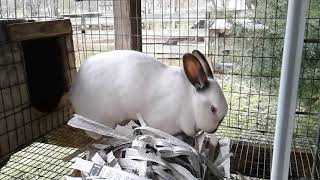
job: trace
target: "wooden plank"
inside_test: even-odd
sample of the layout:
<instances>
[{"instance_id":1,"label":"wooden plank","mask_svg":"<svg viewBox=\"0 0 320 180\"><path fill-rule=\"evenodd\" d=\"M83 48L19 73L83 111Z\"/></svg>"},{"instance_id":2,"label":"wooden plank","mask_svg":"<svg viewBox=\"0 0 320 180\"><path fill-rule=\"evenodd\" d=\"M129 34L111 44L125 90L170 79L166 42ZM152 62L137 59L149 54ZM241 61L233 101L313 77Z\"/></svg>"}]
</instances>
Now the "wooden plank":
<instances>
[{"instance_id":1,"label":"wooden plank","mask_svg":"<svg viewBox=\"0 0 320 180\"><path fill-rule=\"evenodd\" d=\"M0 35L1 33L0 40L0 44L4 44L7 40L7 28L6 28L8 24L17 23L21 23L26 21L23 19L10 19L8 20L4 19L0 19Z\"/></svg>"},{"instance_id":2,"label":"wooden plank","mask_svg":"<svg viewBox=\"0 0 320 180\"><path fill-rule=\"evenodd\" d=\"M18 146L18 142L16 130L12 131L8 133L9 137L9 141L10 149L11 152L17 149L19 145Z\"/></svg>"},{"instance_id":3,"label":"wooden plank","mask_svg":"<svg viewBox=\"0 0 320 180\"><path fill-rule=\"evenodd\" d=\"M10 151L9 141L8 134L3 134L5 135L0 136L0 157L5 155L9 153Z\"/></svg>"},{"instance_id":4,"label":"wooden plank","mask_svg":"<svg viewBox=\"0 0 320 180\"><path fill-rule=\"evenodd\" d=\"M115 49L129 49L133 50L142 51L142 42L141 19L141 1L139 0L113 0L114 21L115 43Z\"/></svg>"},{"instance_id":5,"label":"wooden plank","mask_svg":"<svg viewBox=\"0 0 320 180\"><path fill-rule=\"evenodd\" d=\"M12 41L20 41L39 38L43 38L57 36L68 34L70 34L72 31L71 23L69 19L65 19L67 20L62 20L42 21L34 22L16 23L7 25L8 40Z\"/></svg>"},{"instance_id":6,"label":"wooden plank","mask_svg":"<svg viewBox=\"0 0 320 180\"><path fill-rule=\"evenodd\" d=\"M6 33L7 35L6 30L6 28L7 22L2 20L0 22L0 35L1 33L0 40L0 44L4 44L6 42L7 38Z\"/></svg>"}]
</instances>

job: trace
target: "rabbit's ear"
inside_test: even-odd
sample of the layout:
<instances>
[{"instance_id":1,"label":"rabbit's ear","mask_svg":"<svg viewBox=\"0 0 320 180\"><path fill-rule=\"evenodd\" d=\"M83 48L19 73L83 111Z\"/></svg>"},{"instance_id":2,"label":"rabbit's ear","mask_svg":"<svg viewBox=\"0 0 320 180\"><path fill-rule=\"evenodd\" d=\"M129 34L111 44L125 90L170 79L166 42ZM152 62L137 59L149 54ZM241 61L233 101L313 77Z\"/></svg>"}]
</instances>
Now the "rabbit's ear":
<instances>
[{"instance_id":1,"label":"rabbit's ear","mask_svg":"<svg viewBox=\"0 0 320 180\"><path fill-rule=\"evenodd\" d=\"M191 52L193 53L192 54L199 60L201 64L204 69L205 72L208 77L208 78L212 78L212 79L214 78L213 75L212 71L209 65L209 64L204 56L200 51L196 50L195 50Z\"/></svg>"},{"instance_id":2,"label":"rabbit's ear","mask_svg":"<svg viewBox=\"0 0 320 180\"><path fill-rule=\"evenodd\" d=\"M188 79L191 83L197 90L202 89L208 86L208 81L207 76L201 64L197 58L193 55L189 53L185 53L183 57L183 65L185 73Z\"/></svg>"}]
</instances>

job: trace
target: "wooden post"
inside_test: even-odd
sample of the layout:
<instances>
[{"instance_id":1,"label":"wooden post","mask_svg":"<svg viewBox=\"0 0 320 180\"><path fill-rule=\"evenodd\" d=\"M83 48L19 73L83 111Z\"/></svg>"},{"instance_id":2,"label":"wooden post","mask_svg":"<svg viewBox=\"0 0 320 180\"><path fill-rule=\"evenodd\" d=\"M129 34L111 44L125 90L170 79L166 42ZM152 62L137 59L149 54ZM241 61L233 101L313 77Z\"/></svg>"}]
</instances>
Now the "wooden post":
<instances>
[{"instance_id":1,"label":"wooden post","mask_svg":"<svg viewBox=\"0 0 320 180\"><path fill-rule=\"evenodd\" d=\"M115 39L115 49L129 49L133 50L142 51L142 43L141 20L141 1L139 0L113 0L114 23Z\"/></svg>"}]
</instances>

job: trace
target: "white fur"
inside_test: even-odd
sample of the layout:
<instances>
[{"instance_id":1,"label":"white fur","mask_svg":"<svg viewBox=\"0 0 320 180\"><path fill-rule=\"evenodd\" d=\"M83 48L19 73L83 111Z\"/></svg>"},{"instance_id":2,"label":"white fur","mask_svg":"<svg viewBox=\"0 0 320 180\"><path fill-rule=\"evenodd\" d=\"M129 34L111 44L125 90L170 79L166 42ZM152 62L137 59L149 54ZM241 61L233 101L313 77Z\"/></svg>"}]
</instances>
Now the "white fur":
<instances>
[{"instance_id":1,"label":"white fur","mask_svg":"<svg viewBox=\"0 0 320 180\"><path fill-rule=\"evenodd\" d=\"M92 56L82 64L71 89L71 101L75 109L76 113L92 119L102 124L112 127L124 120L131 119L136 119L136 113L140 113L148 125L152 127L157 128L171 134L183 132L191 136L201 129L210 132L216 130L227 111L227 104L223 94L217 82L213 79L209 79L210 85L206 90L201 91L197 91L188 80L182 68L168 66L145 54L136 51L122 50L117 50ZM211 104L218 108L217 115L211 112Z\"/></svg>"}]
</instances>

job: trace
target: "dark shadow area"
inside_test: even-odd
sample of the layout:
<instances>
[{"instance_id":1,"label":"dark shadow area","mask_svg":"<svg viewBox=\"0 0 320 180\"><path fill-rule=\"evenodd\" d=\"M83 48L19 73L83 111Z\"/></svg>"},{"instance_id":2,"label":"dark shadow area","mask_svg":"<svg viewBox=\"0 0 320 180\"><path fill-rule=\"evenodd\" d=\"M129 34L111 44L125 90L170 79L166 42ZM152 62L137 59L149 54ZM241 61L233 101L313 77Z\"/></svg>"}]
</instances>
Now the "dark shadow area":
<instances>
[{"instance_id":1,"label":"dark shadow area","mask_svg":"<svg viewBox=\"0 0 320 180\"><path fill-rule=\"evenodd\" d=\"M63 59L63 54L62 49L59 44L59 37L51 37L53 38L36 39L23 41L22 44L24 54L26 70L27 74L27 79L31 105L41 112L50 112L54 110L57 106L63 94L64 90L64 84Z\"/></svg>"}]
</instances>

